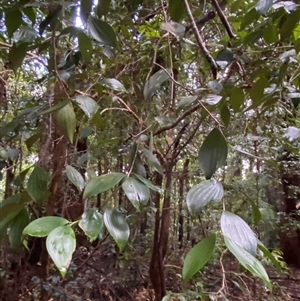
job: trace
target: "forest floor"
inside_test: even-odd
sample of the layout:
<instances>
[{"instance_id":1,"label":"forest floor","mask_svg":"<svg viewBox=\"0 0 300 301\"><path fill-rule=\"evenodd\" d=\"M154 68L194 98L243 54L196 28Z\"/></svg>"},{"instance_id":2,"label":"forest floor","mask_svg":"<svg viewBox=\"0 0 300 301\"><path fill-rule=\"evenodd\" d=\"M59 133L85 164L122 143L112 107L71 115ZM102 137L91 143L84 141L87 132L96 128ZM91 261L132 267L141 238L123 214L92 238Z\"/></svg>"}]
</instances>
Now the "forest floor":
<instances>
[{"instance_id":1,"label":"forest floor","mask_svg":"<svg viewBox=\"0 0 300 301\"><path fill-rule=\"evenodd\" d=\"M66 278L62 280L54 266L47 281L42 282L38 276L40 267L13 262L11 269L5 276L2 262L0 260L0 301L41 301L40 291L42 286L47 293L49 301L63 300L70 301L154 301L154 292L149 281L148 272L148 266L150 255L150 249L144 254L135 255L125 254L121 258L108 244L89 252L84 248L77 250ZM170 295L169 301L209 300L217 301L285 301L300 300L300 269L291 267L283 272L278 272L270 266L266 268L273 285L272 293L264 286L262 281L252 276L238 265L236 260L228 254L221 263L217 259L213 259L189 284L183 285L181 278L182 261L184 253L180 254L176 251L169 255L166 266L167 290Z\"/></svg>"}]
</instances>

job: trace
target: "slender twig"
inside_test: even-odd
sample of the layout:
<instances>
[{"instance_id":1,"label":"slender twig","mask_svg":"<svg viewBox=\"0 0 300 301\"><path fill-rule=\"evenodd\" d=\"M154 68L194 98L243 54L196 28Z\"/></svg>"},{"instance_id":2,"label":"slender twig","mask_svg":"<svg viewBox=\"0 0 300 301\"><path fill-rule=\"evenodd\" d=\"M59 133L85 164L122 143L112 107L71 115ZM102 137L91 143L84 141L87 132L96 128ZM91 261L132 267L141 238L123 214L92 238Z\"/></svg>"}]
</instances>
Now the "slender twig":
<instances>
[{"instance_id":1,"label":"slender twig","mask_svg":"<svg viewBox=\"0 0 300 301\"><path fill-rule=\"evenodd\" d=\"M211 0L212 5L213 5L217 12L219 17L225 28L230 38L235 38L235 35L230 24L229 23L222 10L219 5L218 0Z\"/></svg>"},{"instance_id":2,"label":"slender twig","mask_svg":"<svg viewBox=\"0 0 300 301\"><path fill-rule=\"evenodd\" d=\"M194 32L196 39L198 45L204 55L210 66L213 76L214 79L216 79L217 75L218 67L214 59L206 47L206 46L201 36L197 27L197 25L193 16L189 5L188 0L184 0L185 6L192 23Z\"/></svg>"}]
</instances>

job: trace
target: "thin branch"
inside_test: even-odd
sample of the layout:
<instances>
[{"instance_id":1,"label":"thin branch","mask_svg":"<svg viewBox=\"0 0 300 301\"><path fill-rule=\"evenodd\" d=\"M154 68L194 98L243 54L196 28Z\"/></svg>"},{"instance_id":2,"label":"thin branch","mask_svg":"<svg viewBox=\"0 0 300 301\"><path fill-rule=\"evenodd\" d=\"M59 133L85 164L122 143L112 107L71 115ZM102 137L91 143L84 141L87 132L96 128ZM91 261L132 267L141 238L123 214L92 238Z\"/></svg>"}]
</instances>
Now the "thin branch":
<instances>
[{"instance_id":1,"label":"thin branch","mask_svg":"<svg viewBox=\"0 0 300 301\"><path fill-rule=\"evenodd\" d=\"M197 27L197 25L193 16L189 5L188 0L184 0L185 6L192 23L194 32L196 39L197 43L199 47L203 53L210 66L213 76L214 79L216 79L217 75L218 67L214 59L206 47L206 46L201 36Z\"/></svg>"},{"instance_id":2,"label":"thin branch","mask_svg":"<svg viewBox=\"0 0 300 301\"><path fill-rule=\"evenodd\" d=\"M220 6L219 5L218 0L211 0L212 5L213 5L217 12L219 17L225 28L230 38L235 38L235 35L230 24L229 23L222 10Z\"/></svg>"}]
</instances>

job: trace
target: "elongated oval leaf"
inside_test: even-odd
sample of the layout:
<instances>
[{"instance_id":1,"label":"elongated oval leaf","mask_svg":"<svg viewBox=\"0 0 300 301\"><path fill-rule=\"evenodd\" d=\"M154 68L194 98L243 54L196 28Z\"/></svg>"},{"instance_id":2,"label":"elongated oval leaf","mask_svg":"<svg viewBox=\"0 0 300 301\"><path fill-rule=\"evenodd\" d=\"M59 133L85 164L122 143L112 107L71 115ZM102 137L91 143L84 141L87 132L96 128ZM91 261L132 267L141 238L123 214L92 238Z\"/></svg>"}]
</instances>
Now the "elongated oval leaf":
<instances>
[{"instance_id":1,"label":"elongated oval leaf","mask_svg":"<svg viewBox=\"0 0 300 301\"><path fill-rule=\"evenodd\" d=\"M200 166L203 171L205 175L206 179L210 179L217 169L222 166L225 165L228 151L227 143L223 135L218 128L214 128L205 139L199 151L198 155L198 159Z\"/></svg>"},{"instance_id":2,"label":"elongated oval leaf","mask_svg":"<svg viewBox=\"0 0 300 301\"><path fill-rule=\"evenodd\" d=\"M109 189L113 187L121 181L126 175L122 173L114 172L115 173L106 174L93 178L86 186L84 191L83 198L87 198L91 197L108 190Z\"/></svg>"},{"instance_id":3,"label":"elongated oval leaf","mask_svg":"<svg viewBox=\"0 0 300 301\"><path fill-rule=\"evenodd\" d=\"M74 230L69 226L60 226L51 231L48 236L46 240L46 246L48 253L63 277L65 276L71 261L73 253L76 247L76 240Z\"/></svg>"},{"instance_id":4,"label":"elongated oval leaf","mask_svg":"<svg viewBox=\"0 0 300 301\"><path fill-rule=\"evenodd\" d=\"M178 111L179 110L184 108L188 106L194 102L198 97L198 95L190 95L192 96L187 96L180 98L180 100L177 106Z\"/></svg>"},{"instance_id":5,"label":"elongated oval leaf","mask_svg":"<svg viewBox=\"0 0 300 301\"><path fill-rule=\"evenodd\" d=\"M56 111L62 108L68 104L69 104L69 100L67 98L66 100L60 101L56 104L45 110L39 113L39 115L42 115L51 113Z\"/></svg>"},{"instance_id":6,"label":"elongated oval leaf","mask_svg":"<svg viewBox=\"0 0 300 301\"><path fill-rule=\"evenodd\" d=\"M31 222L23 231L23 235L27 235L35 237L44 237L48 235L52 231L56 228L67 224L68 220L65 219L60 217L52 216L48 216L40 218L39 218Z\"/></svg>"},{"instance_id":7,"label":"elongated oval leaf","mask_svg":"<svg viewBox=\"0 0 300 301\"><path fill-rule=\"evenodd\" d=\"M56 113L56 115L58 126L60 130L65 136L69 141L71 143L73 143L74 135L76 127L76 116L72 105L70 103L59 109Z\"/></svg>"},{"instance_id":8,"label":"elongated oval leaf","mask_svg":"<svg viewBox=\"0 0 300 301\"><path fill-rule=\"evenodd\" d=\"M28 180L27 187L27 191L31 198L36 202L41 202L47 200L50 194L49 190L47 188L50 177L49 173L43 168L39 166L36 166L30 176Z\"/></svg>"},{"instance_id":9,"label":"elongated oval leaf","mask_svg":"<svg viewBox=\"0 0 300 301\"><path fill-rule=\"evenodd\" d=\"M122 213L118 211L115 209L106 209L104 213L104 223L108 231L114 239L116 241L121 253L128 241L130 233L130 230L125 218L123 217Z\"/></svg>"},{"instance_id":10,"label":"elongated oval leaf","mask_svg":"<svg viewBox=\"0 0 300 301\"><path fill-rule=\"evenodd\" d=\"M73 167L69 165L67 165L66 168L66 173L69 180L81 191L84 189L85 183L83 176Z\"/></svg>"},{"instance_id":11,"label":"elongated oval leaf","mask_svg":"<svg viewBox=\"0 0 300 301\"><path fill-rule=\"evenodd\" d=\"M158 173L163 174L163 169L159 161L155 155L152 152L145 148L142 149L142 150L149 163Z\"/></svg>"},{"instance_id":12,"label":"elongated oval leaf","mask_svg":"<svg viewBox=\"0 0 300 301\"><path fill-rule=\"evenodd\" d=\"M99 106L93 99L87 96L83 95L79 95L77 96L76 97L76 101L81 109L82 109L87 116L89 118L93 117L100 107Z\"/></svg>"},{"instance_id":13,"label":"elongated oval leaf","mask_svg":"<svg viewBox=\"0 0 300 301\"><path fill-rule=\"evenodd\" d=\"M134 174L136 177L148 187L152 190L158 192L158 193L162 193L162 189L159 187L155 185L151 182L145 178L137 174Z\"/></svg>"},{"instance_id":14,"label":"elongated oval leaf","mask_svg":"<svg viewBox=\"0 0 300 301\"><path fill-rule=\"evenodd\" d=\"M102 44L116 48L117 46L117 39L114 31L112 27L107 23L99 19L92 16L89 16L88 21L87 19L88 30L91 36L96 40Z\"/></svg>"},{"instance_id":15,"label":"elongated oval leaf","mask_svg":"<svg viewBox=\"0 0 300 301\"><path fill-rule=\"evenodd\" d=\"M238 260L243 266L255 276L256 276L263 280L266 286L271 290L272 290L272 284L264 268L260 262L253 256L243 248L239 245L237 244L228 237L224 235L224 240L226 245L229 250Z\"/></svg>"},{"instance_id":16,"label":"elongated oval leaf","mask_svg":"<svg viewBox=\"0 0 300 301\"><path fill-rule=\"evenodd\" d=\"M182 0L169 0L169 2L168 11L173 21L178 22L183 18L186 12L186 7L185 9L184 1Z\"/></svg>"},{"instance_id":17,"label":"elongated oval leaf","mask_svg":"<svg viewBox=\"0 0 300 301\"><path fill-rule=\"evenodd\" d=\"M254 233L245 221L238 216L232 213L227 211L223 211L221 218L221 229L224 235L228 237L234 242L242 247L248 252L254 256L255 256L257 249L257 239Z\"/></svg>"},{"instance_id":18,"label":"elongated oval leaf","mask_svg":"<svg viewBox=\"0 0 300 301\"><path fill-rule=\"evenodd\" d=\"M169 79L169 77L168 73L164 70L159 70L151 76L147 82L145 83L144 90L144 97L147 101L148 100L153 96L155 92L165 81ZM170 70L166 70L169 72L170 74Z\"/></svg>"},{"instance_id":19,"label":"elongated oval leaf","mask_svg":"<svg viewBox=\"0 0 300 301\"><path fill-rule=\"evenodd\" d=\"M110 89L117 91L123 92L127 92L126 88L124 86L121 82L116 79L112 78L104 78L98 83Z\"/></svg>"},{"instance_id":20,"label":"elongated oval leaf","mask_svg":"<svg viewBox=\"0 0 300 301\"><path fill-rule=\"evenodd\" d=\"M90 208L86 210L82 216L81 220L79 221L79 225L80 227L90 239L90 241L94 241L99 235L102 229L103 225L103 218L102 214L98 212L97 208Z\"/></svg>"},{"instance_id":21,"label":"elongated oval leaf","mask_svg":"<svg viewBox=\"0 0 300 301\"><path fill-rule=\"evenodd\" d=\"M122 186L123 190L128 198L135 208L140 209L140 206L144 206L148 203L150 196L150 191L148 187L139 181L131 177L128 177L123 181Z\"/></svg>"},{"instance_id":22,"label":"elongated oval leaf","mask_svg":"<svg viewBox=\"0 0 300 301\"><path fill-rule=\"evenodd\" d=\"M18 68L21 66L24 59L26 55L28 47L28 43L23 43L19 45L15 43L14 43L9 52L9 61L11 62L10 66L12 70L16 73Z\"/></svg>"},{"instance_id":23,"label":"elongated oval leaf","mask_svg":"<svg viewBox=\"0 0 300 301\"><path fill-rule=\"evenodd\" d=\"M183 279L185 282L192 278L192 276L196 274L200 269L204 267L207 262L208 262L212 255L215 247L216 239L216 234L214 233L204 239L196 245L189 251L184 260L183 270L182 275L183 275Z\"/></svg>"},{"instance_id":24,"label":"elongated oval leaf","mask_svg":"<svg viewBox=\"0 0 300 301\"><path fill-rule=\"evenodd\" d=\"M222 198L224 194L224 192L222 184L218 181L214 179L210 179L200 183L191 188L188 193L186 199L187 205L189 210L191 214L196 215L200 213L203 207L207 205L210 201L217 202L219 202Z\"/></svg>"}]
</instances>

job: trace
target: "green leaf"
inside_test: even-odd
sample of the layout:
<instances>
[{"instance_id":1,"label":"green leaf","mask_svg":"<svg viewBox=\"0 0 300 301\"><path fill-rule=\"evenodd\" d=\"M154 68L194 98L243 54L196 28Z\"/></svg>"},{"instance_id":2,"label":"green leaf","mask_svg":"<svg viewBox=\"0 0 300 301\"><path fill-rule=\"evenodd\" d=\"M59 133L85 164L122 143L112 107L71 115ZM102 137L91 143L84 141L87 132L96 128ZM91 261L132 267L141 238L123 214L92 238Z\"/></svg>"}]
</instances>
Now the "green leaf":
<instances>
[{"instance_id":1,"label":"green leaf","mask_svg":"<svg viewBox=\"0 0 300 301\"><path fill-rule=\"evenodd\" d=\"M170 16L173 21L177 22L181 21L184 16L186 12L185 4L184 4L183 0L169 0L169 2L168 11Z\"/></svg>"},{"instance_id":2,"label":"green leaf","mask_svg":"<svg viewBox=\"0 0 300 301\"><path fill-rule=\"evenodd\" d=\"M109 11L110 5L110 0L98 0L98 3L95 9L97 15L100 19L103 16L107 15Z\"/></svg>"},{"instance_id":3,"label":"green leaf","mask_svg":"<svg viewBox=\"0 0 300 301\"><path fill-rule=\"evenodd\" d=\"M49 173L43 168L39 166L36 166L30 176L28 180L27 187L27 191L30 196L34 201L38 203L47 200L50 194L49 190L47 188L50 177Z\"/></svg>"},{"instance_id":4,"label":"green leaf","mask_svg":"<svg viewBox=\"0 0 300 301\"><path fill-rule=\"evenodd\" d=\"M266 14L270 8L273 4L273 0L259 0L256 5L255 7L258 12L262 15Z\"/></svg>"},{"instance_id":5,"label":"green leaf","mask_svg":"<svg viewBox=\"0 0 300 301\"><path fill-rule=\"evenodd\" d=\"M157 193L162 193L162 189L159 187L155 185L151 182L145 178L141 176L138 174L134 174L138 179L146 185L146 186L154 191L159 192Z\"/></svg>"},{"instance_id":6,"label":"green leaf","mask_svg":"<svg viewBox=\"0 0 300 301\"><path fill-rule=\"evenodd\" d=\"M245 29L247 26L251 24L255 21L257 21L260 16L260 15L256 9L254 8L253 8L245 14L241 20L242 20L241 25L241 30Z\"/></svg>"},{"instance_id":7,"label":"green leaf","mask_svg":"<svg viewBox=\"0 0 300 301\"><path fill-rule=\"evenodd\" d=\"M73 143L75 130L76 128L76 117L72 104L69 102L70 103L64 106L60 109L56 111L56 117L58 125L58 127L62 133L68 139L70 143Z\"/></svg>"},{"instance_id":8,"label":"green leaf","mask_svg":"<svg viewBox=\"0 0 300 301\"><path fill-rule=\"evenodd\" d=\"M221 118L225 126L228 126L230 123L230 111L228 107L229 106L223 105L220 111Z\"/></svg>"},{"instance_id":9,"label":"green leaf","mask_svg":"<svg viewBox=\"0 0 300 301\"><path fill-rule=\"evenodd\" d=\"M280 28L280 32L279 30L281 40L289 39L292 34L295 27L299 24L300 16L300 11L299 9L295 11L287 15L287 16L285 20L281 25Z\"/></svg>"},{"instance_id":10,"label":"green leaf","mask_svg":"<svg viewBox=\"0 0 300 301\"><path fill-rule=\"evenodd\" d=\"M216 235L215 233L210 235L204 239L196 245L189 251L184 260L182 275L184 281L186 282L192 278L192 276L196 274L200 269L204 267L211 257L214 251L216 242Z\"/></svg>"},{"instance_id":11,"label":"green leaf","mask_svg":"<svg viewBox=\"0 0 300 301\"><path fill-rule=\"evenodd\" d=\"M56 26L58 18L62 11L62 5L57 5L55 9L53 10L49 10L49 12L45 19L43 20L42 21L39 26L39 34L42 35L45 30L48 26L49 25L51 25L54 30Z\"/></svg>"},{"instance_id":12,"label":"green leaf","mask_svg":"<svg viewBox=\"0 0 300 301\"><path fill-rule=\"evenodd\" d=\"M140 210L140 207L143 206L147 205L148 202L150 197L150 191L148 187L139 181L131 177L126 177L122 184L122 188L125 193L127 197L133 205L137 210Z\"/></svg>"},{"instance_id":13,"label":"green leaf","mask_svg":"<svg viewBox=\"0 0 300 301\"><path fill-rule=\"evenodd\" d=\"M67 165L66 168L66 173L69 180L81 191L84 189L85 183L83 176L73 167L69 165Z\"/></svg>"},{"instance_id":14,"label":"green leaf","mask_svg":"<svg viewBox=\"0 0 300 301\"><path fill-rule=\"evenodd\" d=\"M79 222L79 226L85 233L90 239L91 242L98 238L101 231L103 227L103 217L101 213L99 213L97 208L91 208L86 210L83 214L81 219Z\"/></svg>"},{"instance_id":15,"label":"green leaf","mask_svg":"<svg viewBox=\"0 0 300 301\"><path fill-rule=\"evenodd\" d=\"M260 262L248 252L243 248L239 245L237 244L228 237L224 235L224 240L226 245L229 250L238 260L243 266L255 276L256 276L263 280L266 286L271 290L272 290L272 284L264 268Z\"/></svg>"},{"instance_id":16,"label":"green leaf","mask_svg":"<svg viewBox=\"0 0 300 301\"><path fill-rule=\"evenodd\" d=\"M235 113L239 112L241 109L242 104L244 103L245 97L244 93L242 89L238 87L233 87L230 92L230 98L229 100L230 104L233 109Z\"/></svg>"},{"instance_id":17,"label":"green leaf","mask_svg":"<svg viewBox=\"0 0 300 301\"><path fill-rule=\"evenodd\" d=\"M104 223L108 231L114 239L117 244L119 248L120 252L122 252L124 248L128 241L130 233L130 230L125 218L123 217L122 213L118 211L115 209L106 209L104 213Z\"/></svg>"},{"instance_id":18,"label":"green leaf","mask_svg":"<svg viewBox=\"0 0 300 301\"><path fill-rule=\"evenodd\" d=\"M222 62L226 62L229 63L234 61L235 59L235 57L231 49L229 48L225 48L218 52L218 53L215 60L218 62L218 61Z\"/></svg>"},{"instance_id":19,"label":"green leaf","mask_svg":"<svg viewBox=\"0 0 300 301\"><path fill-rule=\"evenodd\" d=\"M258 242L258 246L259 250L261 250L265 256L269 259L278 271L282 270L281 269L281 267L280 263L272 253L259 241Z\"/></svg>"},{"instance_id":20,"label":"green leaf","mask_svg":"<svg viewBox=\"0 0 300 301\"><path fill-rule=\"evenodd\" d=\"M122 180L126 175L122 173L114 172L115 173L106 174L93 178L86 186L83 194L83 198L88 198L104 192L112 188Z\"/></svg>"},{"instance_id":21,"label":"green leaf","mask_svg":"<svg viewBox=\"0 0 300 301\"><path fill-rule=\"evenodd\" d=\"M99 84L104 86L110 89L117 91L123 92L127 92L127 91L123 84L116 79L112 78L103 78L99 83Z\"/></svg>"},{"instance_id":22,"label":"green leaf","mask_svg":"<svg viewBox=\"0 0 300 301\"><path fill-rule=\"evenodd\" d=\"M22 22L22 15L21 11L17 8L15 9L7 10L5 14L5 24L9 39L10 38L12 38L14 32L21 26Z\"/></svg>"},{"instance_id":23,"label":"green leaf","mask_svg":"<svg viewBox=\"0 0 300 301\"><path fill-rule=\"evenodd\" d=\"M239 245L243 248L248 252L254 256L256 255L257 247L257 239L254 233L246 222L238 216L232 213L227 211L223 211L220 223L223 234L230 238L234 242Z\"/></svg>"},{"instance_id":24,"label":"green leaf","mask_svg":"<svg viewBox=\"0 0 300 301\"><path fill-rule=\"evenodd\" d=\"M92 118L94 115L98 110L100 108L98 104L91 98L87 96L83 95L79 95L77 96L76 97L76 101L81 109L83 110L88 117L88 118Z\"/></svg>"},{"instance_id":25,"label":"green leaf","mask_svg":"<svg viewBox=\"0 0 300 301\"><path fill-rule=\"evenodd\" d=\"M190 105L196 100L197 100L198 96L199 95L191 95L193 96L189 96L181 97L179 102L177 106L177 109L180 110Z\"/></svg>"},{"instance_id":26,"label":"green leaf","mask_svg":"<svg viewBox=\"0 0 300 301\"><path fill-rule=\"evenodd\" d=\"M163 174L163 168L160 163L156 156L157 155L155 155L147 149L145 148L142 149L142 150L149 163L158 173Z\"/></svg>"},{"instance_id":27,"label":"green leaf","mask_svg":"<svg viewBox=\"0 0 300 301\"><path fill-rule=\"evenodd\" d=\"M89 16L87 23L88 27L88 31L93 38L97 41L104 45L110 46L116 48L117 46L117 39L114 31L112 27L107 23L99 19L92 16Z\"/></svg>"},{"instance_id":28,"label":"green leaf","mask_svg":"<svg viewBox=\"0 0 300 301\"><path fill-rule=\"evenodd\" d=\"M47 109L39 113L39 115L43 115L52 113L57 111L70 103L70 102L67 98L66 100L60 101L54 105Z\"/></svg>"},{"instance_id":29,"label":"green leaf","mask_svg":"<svg viewBox=\"0 0 300 301\"><path fill-rule=\"evenodd\" d=\"M71 261L73 253L76 247L76 240L74 230L69 226L60 226L51 231L48 236L46 240L46 246L48 253L63 277L65 276Z\"/></svg>"},{"instance_id":30,"label":"green leaf","mask_svg":"<svg viewBox=\"0 0 300 301\"><path fill-rule=\"evenodd\" d=\"M80 16L83 23L85 23L87 20L92 10L93 1L91 0L81 0L80 3Z\"/></svg>"},{"instance_id":31,"label":"green leaf","mask_svg":"<svg viewBox=\"0 0 300 301\"><path fill-rule=\"evenodd\" d=\"M10 246L14 251L18 251L21 249L22 245L22 232L24 228L28 225L30 220L29 219L28 211L26 209L22 209L14 219L12 222L9 227L8 234L9 242Z\"/></svg>"},{"instance_id":32,"label":"green leaf","mask_svg":"<svg viewBox=\"0 0 300 301\"><path fill-rule=\"evenodd\" d=\"M28 45L27 43L24 43L17 45L15 42L11 48L10 47L9 56L10 66L12 70L16 73L18 68L21 66L24 59L27 53Z\"/></svg>"},{"instance_id":33,"label":"green leaf","mask_svg":"<svg viewBox=\"0 0 300 301\"><path fill-rule=\"evenodd\" d=\"M78 38L79 50L81 54L84 61L89 62L92 56L93 47L91 38L87 36L84 32L79 32L78 34Z\"/></svg>"},{"instance_id":34,"label":"green leaf","mask_svg":"<svg viewBox=\"0 0 300 301\"><path fill-rule=\"evenodd\" d=\"M186 200L188 209L189 210L191 214L195 215L199 214L206 205L210 202L219 202L222 198L224 194L224 192L222 184L218 181L214 179L210 179L198 184L191 188L187 194Z\"/></svg>"},{"instance_id":35,"label":"green leaf","mask_svg":"<svg viewBox=\"0 0 300 301\"><path fill-rule=\"evenodd\" d=\"M200 167L205 175L206 179L210 179L217 169L222 166L226 164L226 160L228 151L227 143L223 135L218 128L214 128L205 139L199 151L198 155L198 159Z\"/></svg>"},{"instance_id":36,"label":"green leaf","mask_svg":"<svg viewBox=\"0 0 300 301\"><path fill-rule=\"evenodd\" d=\"M148 80L145 84L143 93L144 95L145 100L148 100L153 96L155 92L163 83L169 79L169 77L168 73L164 70L159 70L159 71L153 74ZM167 70L170 74L170 70L167 69Z\"/></svg>"},{"instance_id":37,"label":"green leaf","mask_svg":"<svg viewBox=\"0 0 300 301\"><path fill-rule=\"evenodd\" d=\"M45 217L39 218L31 222L23 231L23 235L27 235L35 237L44 237L48 235L55 229L61 226L63 226L69 223L66 219L60 217L52 216L47 216Z\"/></svg>"},{"instance_id":38,"label":"green leaf","mask_svg":"<svg viewBox=\"0 0 300 301\"><path fill-rule=\"evenodd\" d=\"M170 22L163 22L161 25L161 29L162 29L168 32L173 34L175 36L179 37L183 37L185 33L185 28L186 27L181 24L172 21Z\"/></svg>"},{"instance_id":39,"label":"green leaf","mask_svg":"<svg viewBox=\"0 0 300 301\"><path fill-rule=\"evenodd\" d=\"M270 26L264 29L263 30L263 37L266 43L270 45L271 44L277 43L279 38L278 32L278 28L274 26L270 25Z\"/></svg>"}]
</instances>

